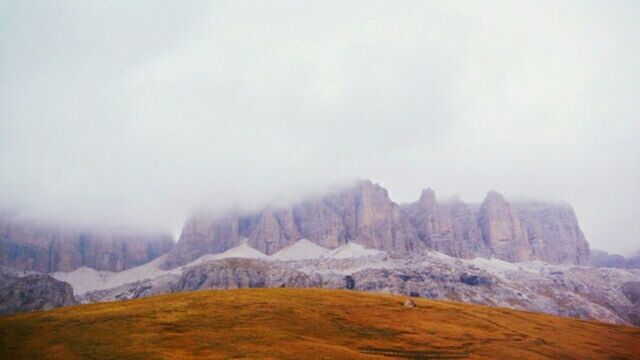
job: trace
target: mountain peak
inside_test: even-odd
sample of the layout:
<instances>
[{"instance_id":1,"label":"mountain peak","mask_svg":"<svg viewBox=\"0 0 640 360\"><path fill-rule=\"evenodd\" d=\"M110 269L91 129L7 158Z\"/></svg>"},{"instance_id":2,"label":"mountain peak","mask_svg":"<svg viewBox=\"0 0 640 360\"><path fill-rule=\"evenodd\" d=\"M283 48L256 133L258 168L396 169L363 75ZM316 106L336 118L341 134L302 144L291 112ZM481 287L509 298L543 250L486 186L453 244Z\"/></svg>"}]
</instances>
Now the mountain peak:
<instances>
[{"instance_id":1,"label":"mountain peak","mask_svg":"<svg viewBox=\"0 0 640 360\"><path fill-rule=\"evenodd\" d=\"M427 188L422 190L419 200L420 203L435 203L436 201L436 197L435 192L431 188Z\"/></svg>"},{"instance_id":2,"label":"mountain peak","mask_svg":"<svg viewBox=\"0 0 640 360\"><path fill-rule=\"evenodd\" d=\"M486 194L484 202L506 202L506 200L504 196L500 193L496 191L492 190Z\"/></svg>"}]
</instances>

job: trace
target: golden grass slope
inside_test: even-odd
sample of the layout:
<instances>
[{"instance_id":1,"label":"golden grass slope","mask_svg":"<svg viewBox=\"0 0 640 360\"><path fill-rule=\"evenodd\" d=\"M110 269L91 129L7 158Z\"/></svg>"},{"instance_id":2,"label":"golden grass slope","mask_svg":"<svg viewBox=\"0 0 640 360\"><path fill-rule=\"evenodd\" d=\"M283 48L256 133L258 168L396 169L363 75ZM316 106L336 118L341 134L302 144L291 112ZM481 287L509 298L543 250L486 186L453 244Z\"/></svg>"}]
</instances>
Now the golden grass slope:
<instances>
[{"instance_id":1,"label":"golden grass slope","mask_svg":"<svg viewBox=\"0 0 640 360\"><path fill-rule=\"evenodd\" d=\"M335 290L303 289L244 289L219 291L203 291L165 295L129 301L85 305L0 317L0 359L282 359L370 359L395 357L431 359L460 358L487 359L640 359L640 328L599 323L491 307L418 299L416 308L403 307L403 297Z\"/></svg>"}]
</instances>

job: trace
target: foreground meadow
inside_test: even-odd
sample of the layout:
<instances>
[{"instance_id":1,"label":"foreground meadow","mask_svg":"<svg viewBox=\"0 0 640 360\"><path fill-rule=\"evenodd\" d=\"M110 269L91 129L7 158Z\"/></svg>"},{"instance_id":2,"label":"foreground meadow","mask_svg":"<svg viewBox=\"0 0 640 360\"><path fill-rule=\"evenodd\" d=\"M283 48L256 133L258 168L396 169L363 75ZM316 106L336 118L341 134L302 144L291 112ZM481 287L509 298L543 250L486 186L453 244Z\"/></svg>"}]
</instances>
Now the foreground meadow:
<instances>
[{"instance_id":1,"label":"foreground meadow","mask_svg":"<svg viewBox=\"0 0 640 360\"><path fill-rule=\"evenodd\" d=\"M202 291L165 295L136 300L85 305L0 317L0 359L259 359L272 358L318 359L383 358L446 359L458 358L487 359L638 359L640 355L640 328L607 324L505 309L448 302L414 299L418 307L410 308L403 306L404 297L334 290L304 289L242 289L221 291Z\"/></svg>"}]
</instances>

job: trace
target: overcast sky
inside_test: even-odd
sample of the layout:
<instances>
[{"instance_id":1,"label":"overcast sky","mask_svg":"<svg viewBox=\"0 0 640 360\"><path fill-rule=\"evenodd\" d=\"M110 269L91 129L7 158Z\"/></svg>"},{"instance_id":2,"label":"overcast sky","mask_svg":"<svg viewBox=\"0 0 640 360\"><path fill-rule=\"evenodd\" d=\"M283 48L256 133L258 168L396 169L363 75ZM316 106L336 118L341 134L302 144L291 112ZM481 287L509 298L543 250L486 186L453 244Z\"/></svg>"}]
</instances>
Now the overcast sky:
<instances>
[{"instance_id":1,"label":"overcast sky","mask_svg":"<svg viewBox=\"0 0 640 360\"><path fill-rule=\"evenodd\" d=\"M640 247L640 1L513 2L398 2L258 1L190 2L168 1L0 1L0 206L18 207L31 214L72 221L169 229L175 232L193 209L204 207L219 209L288 200L355 178L367 178L387 188L397 203L417 200L422 188L432 187L441 198L458 194L466 201L481 201L487 191L496 189L509 197L523 196L572 203L591 246L625 254Z\"/></svg>"}]
</instances>

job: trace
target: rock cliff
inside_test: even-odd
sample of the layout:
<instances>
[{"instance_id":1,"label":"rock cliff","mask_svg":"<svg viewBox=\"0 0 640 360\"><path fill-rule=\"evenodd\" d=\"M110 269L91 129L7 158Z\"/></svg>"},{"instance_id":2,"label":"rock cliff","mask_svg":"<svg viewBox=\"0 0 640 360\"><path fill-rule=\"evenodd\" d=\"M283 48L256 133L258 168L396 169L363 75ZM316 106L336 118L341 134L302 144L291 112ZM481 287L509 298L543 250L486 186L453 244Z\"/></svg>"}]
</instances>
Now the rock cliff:
<instances>
[{"instance_id":1,"label":"rock cliff","mask_svg":"<svg viewBox=\"0 0 640 360\"><path fill-rule=\"evenodd\" d=\"M169 253L162 268L171 268L185 264L205 254L222 252L247 239L249 245L269 255L301 239L306 238L324 247L334 248L352 241L374 248L403 252L412 251L425 246L417 237L415 229L401 211L400 207L390 199L385 189L368 181L361 181L352 188L322 197L308 200L284 209L268 208L255 214L216 216L199 215L189 220L184 228L179 241Z\"/></svg>"},{"instance_id":2,"label":"rock cliff","mask_svg":"<svg viewBox=\"0 0 640 360\"><path fill-rule=\"evenodd\" d=\"M488 256L491 252L484 240L482 232L474 215L467 204L457 199L444 204L438 203L433 190L429 189L423 191L419 200L415 203L403 206L403 213L414 227L419 240L428 248L456 257L465 258L472 258L476 256Z\"/></svg>"},{"instance_id":3,"label":"rock cliff","mask_svg":"<svg viewBox=\"0 0 640 360\"><path fill-rule=\"evenodd\" d=\"M551 263L563 263L583 265L591 265L590 248L579 225L575 213L571 207L566 205L554 205L536 202L522 202L514 203L514 207L523 225L529 246L531 259L540 260Z\"/></svg>"},{"instance_id":4,"label":"rock cliff","mask_svg":"<svg viewBox=\"0 0 640 360\"><path fill-rule=\"evenodd\" d=\"M482 231L483 238L486 244L497 258L511 262L526 261L532 259L532 251L526 235L526 231L516 213L501 194L492 191L488 193L480 208L478 215L478 223Z\"/></svg>"},{"instance_id":5,"label":"rock cliff","mask_svg":"<svg viewBox=\"0 0 640 360\"><path fill-rule=\"evenodd\" d=\"M269 255L303 238L328 248L334 248L354 241L365 246L393 252L410 253L426 248L459 258L493 257L512 262L539 260L553 263L590 264L590 251L571 206L529 202L510 203L498 192L489 192L481 204L467 204L458 199L440 203L431 189L425 190L417 202L400 206L391 200L386 189L369 181L360 181L350 188L278 209L271 207L249 214L229 214L220 216L198 215L188 221L177 244L168 254L161 268L168 269L183 265L208 253L219 253L235 246L246 239L249 245Z\"/></svg>"},{"instance_id":6,"label":"rock cliff","mask_svg":"<svg viewBox=\"0 0 640 360\"><path fill-rule=\"evenodd\" d=\"M167 252L173 245L173 240L169 235L161 234L157 235L137 232L85 229L54 225L33 220L13 217L0 217L0 264L23 270L30 270L44 273L60 271L70 271L83 266L91 267L98 270L119 271L143 264Z\"/></svg>"},{"instance_id":7,"label":"rock cliff","mask_svg":"<svg viewBox=\"0 0 640 360\"><path fill-rule=\"evenodd\" d=\"M44 274L32 274L21 277L6 273L0 273L0 314L6 314L25 311L44 310L62 306L66 306L75 304L74 296L72 288L69 284L52 278L51 276Z\"/></svg>"}]
</instances>

